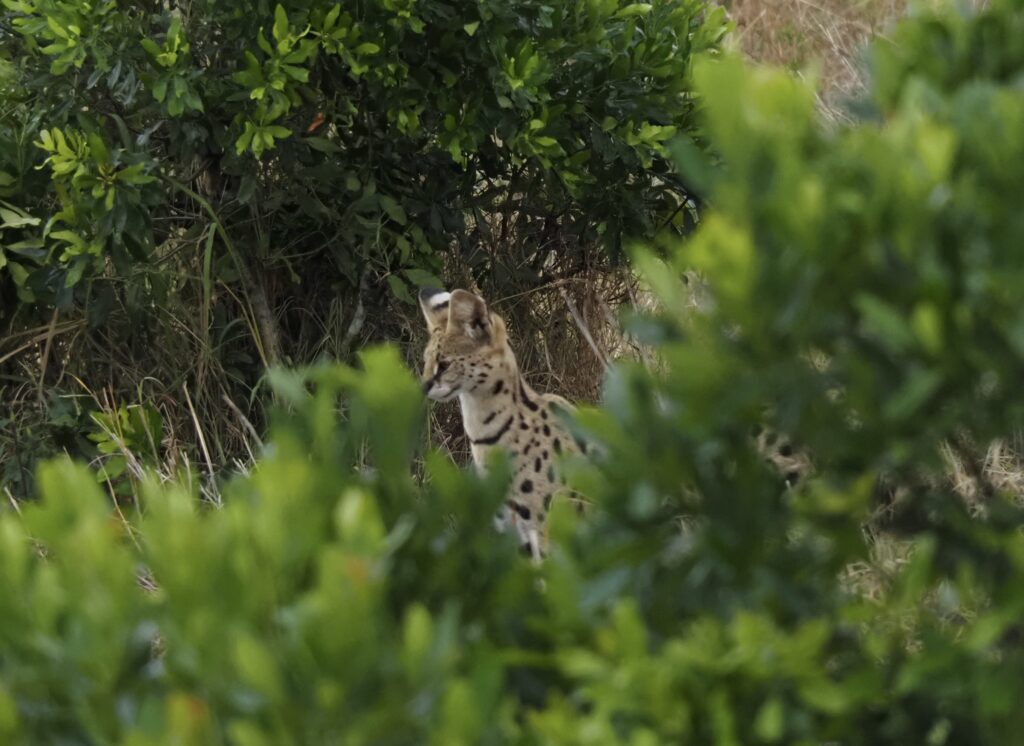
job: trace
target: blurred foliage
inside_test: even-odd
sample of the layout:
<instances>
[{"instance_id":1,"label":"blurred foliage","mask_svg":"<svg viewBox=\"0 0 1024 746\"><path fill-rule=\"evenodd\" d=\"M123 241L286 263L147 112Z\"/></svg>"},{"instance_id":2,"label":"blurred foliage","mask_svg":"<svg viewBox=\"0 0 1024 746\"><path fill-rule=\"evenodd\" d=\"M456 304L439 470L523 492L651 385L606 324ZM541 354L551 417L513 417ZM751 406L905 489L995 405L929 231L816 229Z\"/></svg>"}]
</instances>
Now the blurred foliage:
<instances>
[{"instance_id":1,"label":"blurred foliage","mask_svg":"<svg viewBox=\"0 0 1024 746\"><path fill-rule=\"evenodd\" d=\"M677 147L680 170L711 206L693 240L636 247L631 255L662 303L659 313L630 319L630 330L655 347L657 366L618 364L608 375L602 407L580 410L574 426L597 446L593 460L566 463L573 484L596 503L583 519L557 501L551 513L552 551L540 568L517 556L511 538L494 535L489 520L509 480L500 463L486 479L457 469L441 453L419 458L423 400L394 347L365 350L359 369L338 365L272 374L279 405L268 444L253 470L225 485L222 507L208 506L178 480L152 478L113 514L90 473L63 460L40 470L40 500L0 515L0 736L10 744L558 743L563 744L1012 744L1023 733L1024 549L1019 500L986 484L974 514L943 478L940 445L1003 437L1021 425L1022 328L1024 99L1009 58L956 81L934 71L935 38L971 39L983 28L1019 25L1020 0L993 0L980 15L967 18L947 9L918 14L896 31L900 52L880 41L877 120L842 129L824 129L815 115L813 91L781 72L748 69L735 59L705 59L694 71L713 160L684 143ZM907 561L868 597L849 582L848 571L873 551L863 532L883 481L904 488L891 525L908 547ZM766 420L812 448L816 474L794 490L763 464L748 433ZM146 451L162 423L143 408L102 423ZM692 266L708 280L715 303L702 315L691 312L681 273Z\"/></svg>"},{"instance_id":2,"label":"blurred foliage","mask_svg":"<svg viewBox=\"0 0 1024 746\"><path fill-rule=\"evenodd\" d=\"M227 393L261 425L259 386L268 363L308 363L322 356L348 360L363 341L407 336L413 290L422 284L475 283L495 298L547 283L575 279L620 261L623 238L690 230L697 211L667 155L665 142L676 136L694 137L694 105L689 76L692 55L715 50L727 27L724 10L700 0L631 4L623 0L558 1L298 0L246 4L56 0L2 0L0 14L0 322L7 335L32 335L60 313L51 365L37 365L38 347L20 340L0 349L0 373L12 391L34 376L53 386L69 372L93 390L105 386L121 403L133 400L144 380L174 398L186 383L194 392L201 425L227 461L243 452L229 426L214 416ZM34 421L41 432L49 415L36 406ZM84 393L64 380L63 395Z\"/></svg>"}]
</instances>

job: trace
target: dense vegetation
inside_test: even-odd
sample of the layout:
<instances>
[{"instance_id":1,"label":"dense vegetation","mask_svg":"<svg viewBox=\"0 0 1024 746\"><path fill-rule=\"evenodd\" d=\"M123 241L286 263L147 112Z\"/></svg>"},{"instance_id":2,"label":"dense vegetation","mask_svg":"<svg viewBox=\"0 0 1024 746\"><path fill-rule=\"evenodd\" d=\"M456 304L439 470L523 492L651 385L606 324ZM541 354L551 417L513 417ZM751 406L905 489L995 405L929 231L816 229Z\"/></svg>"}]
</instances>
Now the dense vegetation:
<instances>
[{"instance_id":1,"label":"dense vegetation","mask_svg":"<svg viewBox=\"0 0 1024 746\"><path fill-rule=\"evenodd\" d=\"M912 16L873 49L873 96L850 127L823 127L809 86L783 72L750 68L727 55L683 53L716 44L722 19L693 3L472 6L388 1L350 16L309 3L236 15L213 3L192 4L193 17L52 0L4 0L3 48L25 50L4 67L10 97L4 133L4 324L50 325L34 364L82 349L56 335L67 315L95 340L123 338L122 361L186 353L145 347L185 337L130 335L165 328L158 315L193 306L195 348L171 370L187 372L184 398L224 360L238 326L272 359L297 359L299 349L268 346L268 328L299 324L265 292L283 272L316 304L318 282L391 282L397 306L417 270L500 284L498 259L467 275L462 240L501 226L502 205L474 208L474 200L517 200L508 251L552 251L534 270L562 261L532 230L578 231L572 250L614 256L624 234L631 263L657 299L655 312L627 314L624 329L649 349L645 364L619 361L606 376L601 406L581 410L574 426L599 447L593 459L566 464L573 484L595 503L587 517L555 505L551 558L536 568L490 528L506 484L500 466L485 480L457 468L447 454L424 449L424 405L416 382L395 346L366 348L351 365L278 366L265 378L276 393L265 445L245 473L224 482L151 467L175 435L157 406L128 401L87 421L46 376L30 394L65 416L46 433L90 433L107 466L97 473L62 458L39 467L38 496L0 513L0 739L10 744L555 743L580 744L1006 744L1021 741L1024 661L1021 504L976 463L975 449L1020 428L1024 366L1024 92L1024 2L993 0L977 15L946 7ZM761 459L749 432L767 423L809 447L816 471L794 490ZM880 524L907 560L864 589L852 569L872 562ZM955 493L944 471L950 454L964 464L975 487L970 501ZM619 75L663 41L672 70ZM608 74L589 97L571 86L585 59ZM448 86L439 59L402 59L436 48L461 59ZM477 120L445 125L445 105L478 104ZM713 300L694 313L690 269L704 277ZM196 172L211 156L221 185L203 197ZM213 50L234 42L250 51L238 71ZM304 232L335 222L353 232L318 243ZM338 167L359 181L349 194L326 186ZM237 385L254 386L263 368L250 359ZM115 92L132 76L141 85L126 104ZM336 251L370 271L347 277ZM144 24L161 25L149 44L133 44ZM327 134L299 132L322 113ZM346 28L335 50L323 29ZM7 421L4 444L26 431ZM220 406L211 393L187 409ZM416 46L388 34L430 37ZM627 110L591 116L616 101ZM386 144L387 166L369 158Z\"/></svg>"},{"instance_id":2,"label":"dense vegetation","mask_svg":"<svg viewBox=\"0 0 1024 746\"><path fill-rule=\"evenodd\" d=\"M0 439L0 454L95 453L76 433L90 422L95 399L153 402L184 451L199 458L194 423L183 408L165 406L188 388L209 447L219 463L244 455L245 430L222 402L226 395L258 426L263 422L261 380L266 364L348 359L368 339L408 339L412 290L423 283L476 283L494 299L583 278L620 261L623 237L686 230L695 216L686 188L665 157L664 143L679 133L694 134L693 101L688 89L691 54L714 49L726 29L723 11L708 11L702 0L633 5L613 0L576 3L371 0L348 6L322 0L251 4L20 0L6 3L0 30L0 79L5 107L0 128L0 198L4 198L1 318L12 343L0 358L20 437ZM27 495L31 471L18 462L3 477L13 491ZM521 336L549 325L526 310L520 313Z\"/></svg>"}]
</instances>

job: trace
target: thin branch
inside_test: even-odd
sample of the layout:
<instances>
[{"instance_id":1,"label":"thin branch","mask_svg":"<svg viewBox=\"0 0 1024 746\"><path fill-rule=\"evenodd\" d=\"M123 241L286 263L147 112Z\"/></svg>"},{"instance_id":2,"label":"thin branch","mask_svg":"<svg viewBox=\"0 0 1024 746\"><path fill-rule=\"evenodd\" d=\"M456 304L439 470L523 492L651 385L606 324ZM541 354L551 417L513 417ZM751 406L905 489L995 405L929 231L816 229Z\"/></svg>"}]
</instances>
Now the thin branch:
<instances>
[{"instance_id":1,"label":"thin branch","mask_svg":"<svg viewBox=\"0 0 1024 746\"><path fill-rule=\"evenodd\" d=\"M605 370L611 367L604 355L598 347L591 334L588 328L578 311L575 305L569 297L563 286L559 286L559 290L576 324L584 338Z\"/></svg>"}]
</instances>

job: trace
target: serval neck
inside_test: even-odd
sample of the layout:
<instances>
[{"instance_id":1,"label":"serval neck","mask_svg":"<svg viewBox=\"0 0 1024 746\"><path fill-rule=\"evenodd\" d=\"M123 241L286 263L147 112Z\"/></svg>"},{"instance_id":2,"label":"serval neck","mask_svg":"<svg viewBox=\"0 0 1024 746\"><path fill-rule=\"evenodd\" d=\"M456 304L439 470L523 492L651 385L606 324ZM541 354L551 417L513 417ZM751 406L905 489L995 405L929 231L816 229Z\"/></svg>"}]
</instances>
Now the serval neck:
<instances>
[{"instance_id":1,"label":"serval neck","mask_svg":"<svg viewBox=\"0 0 1024 746\"><path fill-rule=\"evenodd\" d=\"M508 356L493 371L485 384L474 391L461 393L459 397L465 432L474 446L492 446L502 443L510 433L517 411L524 407L535 406L539 396L523 379L514 358Z\"/></svg>"}]
</instances>

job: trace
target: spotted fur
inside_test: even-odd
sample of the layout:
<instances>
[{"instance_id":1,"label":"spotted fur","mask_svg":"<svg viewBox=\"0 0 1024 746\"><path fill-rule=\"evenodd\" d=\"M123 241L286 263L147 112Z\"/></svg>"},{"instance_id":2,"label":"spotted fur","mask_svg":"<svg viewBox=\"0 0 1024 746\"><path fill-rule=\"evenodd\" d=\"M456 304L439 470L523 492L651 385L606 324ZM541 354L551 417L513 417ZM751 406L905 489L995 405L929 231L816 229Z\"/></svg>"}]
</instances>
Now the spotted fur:
<instances>
[{"instance_id":1,"label":"spotted fur","mask_svg":"<svg viewBox=\"0 0 1024 746\"><path fill-rule=\"evenodd\" d=\"M430 335L424 354L422 381L425 395L436 401L459 400L465 432L470 441L475 465L482 470L492 449L503 448L510 458L514 476L506 504L495 520L499 531L514 527L523 550L540 560L546 549L546 521L551 501L563 488L557 462L560 454L579 452L580 447L564 426L559 411L571 411L571 405L561 397L536 392L523 378L508 342L505 324L500 317L490 311L482 298L464 289L447 292L424 288L419 297Z\"/></svg>"},{"instance_id":2,"label":"spotted fur","mask_svg":"<svg viewBox=\"0 0 1024 746\"><path fill-rule=\"evenodd\" d=\"M756 448L767 464L779 473L788 487L795 487L813 471L813 465L808 455L804 450L796 448L788 437L772 428L758 427L754 433Z\"/></svg>"}]
</instances>

